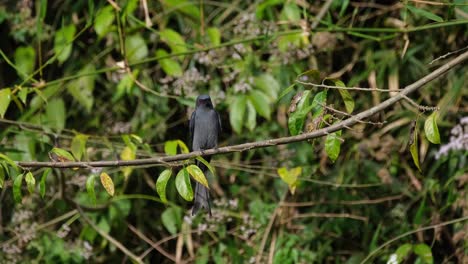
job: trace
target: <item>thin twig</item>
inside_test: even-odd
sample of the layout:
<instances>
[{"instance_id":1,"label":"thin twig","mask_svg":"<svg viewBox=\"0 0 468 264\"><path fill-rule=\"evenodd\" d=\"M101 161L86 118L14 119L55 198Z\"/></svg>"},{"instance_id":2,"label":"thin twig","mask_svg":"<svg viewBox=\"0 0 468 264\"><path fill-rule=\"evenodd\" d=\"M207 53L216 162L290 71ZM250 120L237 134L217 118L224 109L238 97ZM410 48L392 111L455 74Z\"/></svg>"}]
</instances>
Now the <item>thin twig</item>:
<instances>
[{"instance_id":1,"label":"thin twig","mask_svg":"<svg viewBox=\"0 0 468 264\"><path fill-rule=\"evenodd\" d=\"M307 218L346 218L363 221L363 222L367 222L369 218L361 216L345 213L307 213L303 214L299 214L284 220L284 222L288 222L294 219Z\"/></svg>"},{"instance_id":2,"label":"thin twig","mask_svg":"<svg viewBox=\"0 0 468 264\"><path fill-rule=\"evenodd\" d=\"M342 121L325 128L310 132L298 135L258 141L200 151L195 151L187 153L170 156L130 160L121 160L85 162L48 162L26 161L16 161L19 166L27 168L38 167L73 168L78 167L82 168L93 167L114 167L123 166L146 165L162 164L177 161L186 160L200 156L222 154L247 151L252 149L261 148L304 141L320 137L353 125L393 105L404 98L408 94L420 89L421 87L445 73L457 65L468 59L468 51L467 51L448 62L432 72L404 88L400 93L373 107Z\"/></svg>"},{"instance_id":3,"label":"thin twig","mask_svg":"<svg viewBox=\"0 0 468 264\"><path fill-rule=\"evenodd\" d=\"M439 60L443 59L454 54L458 53L467 49L468 49L468 46L451 52L449 52L433 60L428 64L431 65L435 62Z\"/></svg>"},{"instance_id":4,"label":"thin twig","mask_svg":"<svg viewBox=\"0 0 468 264\"><path fill-rule=\"evenodd\" d=\"M402 199L403 195L395 195L397 196L392 196L375 199L356 200L346 201L339 201L335 202L331 201L307 202L287 202L281 203L281 206L290 207L306 207L325 204L329 204L350 205L363 205L376 204L385 202L390 201Z\"/></svg>"},{"instance_id":5,"label":"thin twig","mask_svg":"<svg viewBox=\"0 0 468 264\"><path fill-rule=\"evenodd\" d=\"M366 91L370 91L389 92L402 91L405 89L397 89L393 90L377 88L359 87L348 87L336 86L320 84L317 84L309 82L305 82L300 80L296 80L295 82L304 85L311 86L319 88L325 88L336 89L347 90Z\"/></svg>"},{"instance_id":6,"label":"thin twig","mask_svg":"<svg viewBox=\"0 0 468 264\"><path fill-rule=\"evenodd\" d=\"M158 245L154 244L156 243L146 236L135 227L133 225L129 224L127 224L128 228L135 234L140 238L150 245L151 245L151 247L155 249L163 255L169 259L175 262L176 261L175 257L170 254ZM140 254L140 258L142 258L142 257Z\"/></svg>"},{"instance_id":7,"label":"thin twig","mask_svg":"<svg viewBox=\"0 0 468 264\"><path fill-rule=\"evenodd\" d=\"M331 5L333 1L334 0L327 0L322 7L316 16L315 15L314 21L311 26L311 28L312 30L316 28L318 25L320 21L326 13Z\"/></svg>"}]
</instances>

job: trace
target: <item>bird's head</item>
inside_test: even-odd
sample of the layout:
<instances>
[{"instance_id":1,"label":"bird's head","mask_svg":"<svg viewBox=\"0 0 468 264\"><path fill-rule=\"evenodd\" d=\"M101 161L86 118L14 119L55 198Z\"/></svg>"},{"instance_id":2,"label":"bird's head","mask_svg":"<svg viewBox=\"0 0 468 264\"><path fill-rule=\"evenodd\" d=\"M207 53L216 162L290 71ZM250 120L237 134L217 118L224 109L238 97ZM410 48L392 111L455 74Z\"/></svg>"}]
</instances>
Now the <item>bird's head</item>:
<instances>
[{"instance_id":1,"label":"bird's head","mask_svg":"<svg viewBox=\"0 0 468 264\"><path fill-rule=\"evenodd\" d=\"M209 95L199 95L196 100L196 107L206 107L212 109L213 107L213 105L211 99Z\"/></svg>"}]
</instances>

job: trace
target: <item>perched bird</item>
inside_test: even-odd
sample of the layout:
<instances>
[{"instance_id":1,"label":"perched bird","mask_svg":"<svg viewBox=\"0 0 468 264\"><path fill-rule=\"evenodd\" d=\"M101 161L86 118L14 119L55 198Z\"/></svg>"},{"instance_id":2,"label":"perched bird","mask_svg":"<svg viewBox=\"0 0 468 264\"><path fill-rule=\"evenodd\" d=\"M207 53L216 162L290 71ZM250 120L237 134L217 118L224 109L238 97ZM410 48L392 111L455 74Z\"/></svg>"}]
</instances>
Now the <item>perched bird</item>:
<instances>
[{"instance_id":1,"label":"perched bird","mask_svg":"<svg viewBox=\"0 0 468 264\"><path fill-rule=\"evenodd\" d=\"M191 116L190 123L190 132L191 146L193 151L208 149L217 147L218 141L218 137L221 131L221 124L219 115L214 108L211 99L208 95L199 95L196 100L196 107ZM196 181L194 204L192 210L192 215L195 215L203 207L211 216L210 199L209 189ZM208 169L203 163L197 161L197 164L206 176ZM209 162L211 157L204 157Z\"/></svg>"}]
</instances>

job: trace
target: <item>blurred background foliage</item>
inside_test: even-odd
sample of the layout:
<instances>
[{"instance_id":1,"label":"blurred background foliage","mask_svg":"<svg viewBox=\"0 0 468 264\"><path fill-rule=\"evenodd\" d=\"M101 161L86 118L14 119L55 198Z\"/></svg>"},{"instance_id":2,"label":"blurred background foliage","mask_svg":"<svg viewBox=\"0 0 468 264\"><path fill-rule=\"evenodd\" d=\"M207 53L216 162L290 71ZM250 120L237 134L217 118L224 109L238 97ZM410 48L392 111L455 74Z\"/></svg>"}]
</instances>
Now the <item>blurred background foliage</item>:
<instances>
[{"instance_id":1,"label":"blurred background foliage","mask_svg":"<svg viewBox=\"0 0 468 264\"><path fill-rule=\"evenodd\" d=\"M295 80L310 81L313 76L337 86L380 88L396 92L444 63L443 54L465 48L468 42L468 6L466 1L237 1L165 1L8 0L0 2L0 154L0 248L0 263L128 263L133 256L146 263L196 262L201 263L358 263L384 243L393 242L376 252L369 261L375 263L468 263L468 230L465 221L407 235L391 242L397 236L425 226L468 216L467 133L467 66L457 67L411 96L416 104L440 108L434 122L439 125L441 145L431 144L424 134L425 119L433 112L424 112L405 100L362 123L325 138L213 157L216 176L211 182L213 217L201 214L191 219L190 206L177 192L173 176L167 178L165 192L168 201L164 204L155 190L158 176L165 168L161 166L114 168L105 169L106 177L97 169L59 169L16 170L11 161L45 161L73 154L66 159L87 160L128 160L166 155L165 142L171 140L187 141L188 122L197 94L209 93L223 122L222 146L296 134L323 127L378 104L393 94L386 92L328 90L300 84ZM415 144L421 169L417 169L408 147Z\"/></svg>"}]
</instances>

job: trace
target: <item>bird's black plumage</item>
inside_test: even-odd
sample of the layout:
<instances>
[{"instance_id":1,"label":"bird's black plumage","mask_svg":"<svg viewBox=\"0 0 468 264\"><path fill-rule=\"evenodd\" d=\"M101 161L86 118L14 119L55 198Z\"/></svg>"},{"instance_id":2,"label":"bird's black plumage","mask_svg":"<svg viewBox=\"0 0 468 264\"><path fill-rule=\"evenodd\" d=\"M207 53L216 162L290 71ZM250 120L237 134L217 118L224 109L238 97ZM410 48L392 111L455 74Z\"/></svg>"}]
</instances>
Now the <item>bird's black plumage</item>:
<instances>
[{"instance_id":1,"label":"bird's black plumage","mask_svg":"<svg viewBox=\"0 0 468 264\"><path fill-rule=\"evenodd\" d=\"M218 137L221 131L221 124L219 114L214 109L211 99L208 95L201 95L197 97L195 109L191 116L190 123L190 134L191 146L193 151L213 148L217 147L218 141ZM209 189L202 185L196 182L194 203L192 211L192 215L196 214L201 208L205 208L211 216L210 198ZM202 163L197 162L198 165L206 175L208 172L208 168ZM209 162L211 157L204 157Z\"/></svg>"}]
</instances>

